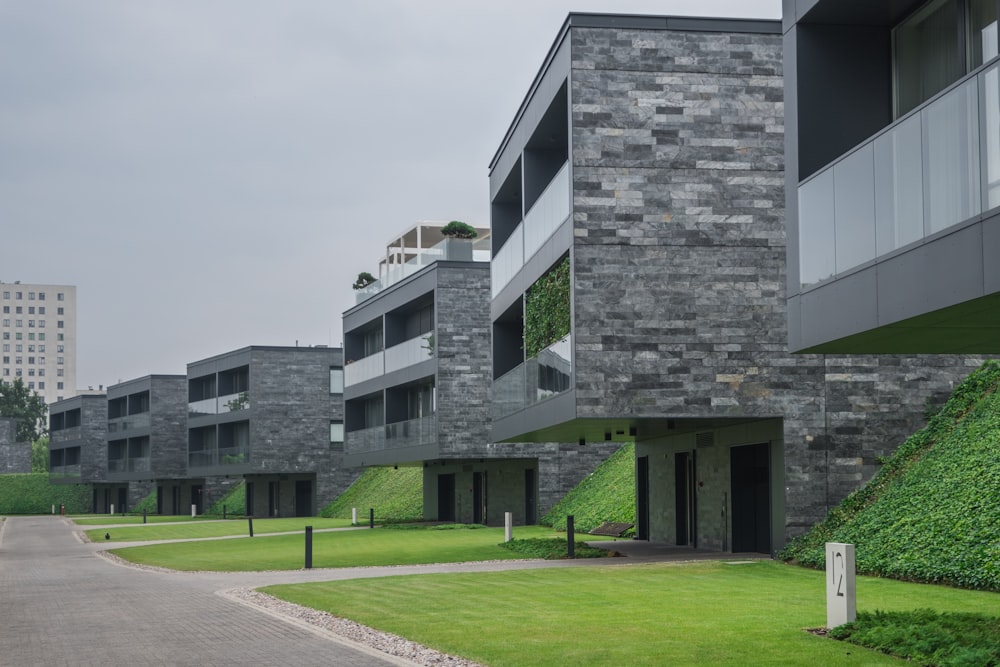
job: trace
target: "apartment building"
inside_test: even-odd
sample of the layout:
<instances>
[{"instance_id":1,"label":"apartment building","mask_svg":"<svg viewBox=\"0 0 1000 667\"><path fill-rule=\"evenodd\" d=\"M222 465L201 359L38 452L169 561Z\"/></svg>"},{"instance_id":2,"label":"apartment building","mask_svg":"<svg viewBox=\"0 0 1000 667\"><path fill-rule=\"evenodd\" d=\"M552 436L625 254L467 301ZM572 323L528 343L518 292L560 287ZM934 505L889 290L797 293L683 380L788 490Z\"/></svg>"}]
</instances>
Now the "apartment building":
<instances>
[{"instance_id":1,"label":"apartment building","mask_svg":"<svg viewBox=\"0 0 1000 667\"><path fill-rule=\"evenodd\" d=\"M107 390L106 449L107 479L111 482L128 482L132 506L153 490L155 481L158 514L186 514L190 512L189 496L183 497L184 487L191 485L187 478L187 378L183 375L150 375L109 386Z\"/></svg>"},{"instance_id":2,"label":"apartment building","mask_svg":"<svg viewBox=\"0 0 1000 667\"><path fill-rule=\"evenodd\" d=\"M251 346L187 364L187 475L190 479L176 493L196 506L196 512L209 508L233 484L241 480L246 482L246 513L258 516L311 516L347 488L359 473L343 466L343 354L340 348Z\"/></svg>"},{"instance_id":3,"label":"apartment building","mask_svg":"<svg viewBox=\"0 0 1000 667\"><path fill-rule=\"evenodd\" d=\"M878 469L878 460L923 423L924 402L940 398L978 362L962 357L841 357L791 354L786 333L786 239L784 219L782 32L779 22L619 15L569 14L490 165L492 265L493 442L506 442L636 443L638 535L642 538L733 552L773 552L815 522Z\"/></svg>"},{"instance_id":4,"label":"apartment building","mask_svg":"<svg viewBox=\"0 0 1000 667\"><path fill-rule=\"evenodd\" d=\"M76 395L76 287L69 285L55 285L0 282L0 350L0 380L10 382L19 376L28 388L39 393L47 404Z\"/></svg>"},{"instance_id":5,"label":"apartment building","mask_svg":"<svg viewBox=\"0 0 1000 667\"><path fill-rule=\"evenodd\" d=\"M786 200L788 231L788 320L790 348L795 351L841 353L861 352L994 353L1000 351L1000 322L996 315L1000 298L1000 212L1000 72L996 2L981 0L875 0L861 4L832 0L786 0L784 15L786 114Z\"/></svg>"},{"instance_id":6,"label":"apartment building","mask_svg":"<svg viewBox=\"0 0 1000 667\"><path fill-rule=\"evenodd\" d=\"M390 271L380 270L380 282L358 291L358 304L344 313L345 379L345 464L360 466L418 466L423 467L424 519L502 525L505 512L511 512L517 524L531 524L608 454L607 448L594 448L580 455L575 442L568 448L555 443L494 447L490 440L490 230L479 229L476 239L447 239L440 234L442 225L424 222L406 231L387 245L387 256L405 258Z\"/></svg>"}]
</instances>

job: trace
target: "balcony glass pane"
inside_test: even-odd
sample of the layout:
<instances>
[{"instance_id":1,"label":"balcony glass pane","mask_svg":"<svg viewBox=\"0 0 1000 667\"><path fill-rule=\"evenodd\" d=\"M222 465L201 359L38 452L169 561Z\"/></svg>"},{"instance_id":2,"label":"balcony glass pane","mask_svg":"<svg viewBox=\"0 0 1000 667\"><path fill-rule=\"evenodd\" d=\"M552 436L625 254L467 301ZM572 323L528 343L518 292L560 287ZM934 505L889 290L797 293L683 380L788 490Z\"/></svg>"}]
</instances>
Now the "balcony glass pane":
<instances>
[{"instance_id":1,"label":"balcony glass pane","mask_svg":"<svg viewBox=\"0 0 1000 667\"><path fill-rule=\"evenodd\" d=\"M552 235L562 222L566 219L570 212L570 190L568 161L557 173L527 214L524 221L524 259L530 259L537 251Z\"/></svg>"},{"instance_id":2,"label":"balcony glass pane","mask_svg":"<svg viewBox=\"0 0 1000 667\"><path fill-rule=\"evenodd\" d=\"M108 432L118 432L131 429L148 428L151 423L151 418L149 413L142 413L108 420Z\"/></svg>"},{"instance_id":3,"label":"balcony glass pane","mask_svg":"<svg viewBox=\"0 0 1000 667\"><path fill-rule=\"evenodd\" d=\"M245 391L218 397L218 413L221 414L249 409L250 405L249 393Z\"/></svg>"},{"instance_id":4,"label":"balcony glass pane","mask_svg":"<svg viewBox=\"0 0 1000 667\"><path fill-rule=\"evenodd\" d=\"M834 176L833 169L828 169L799 187L799 253L800 281L803 287L811 285L833 276L835 272L835 228L834 205Z\"/></svg>"},{"instance_id":5,"label":"balcony glass pane","mask_svg":"<svg viewBox=\"0 0 1000 667\"><path fill-rule=\"evenodd\" d=\"M521 364L494 381L493 386L493 395L492 410L494 418L502 417L513 413L523 408L526 402L525 378L526 372L525 364Z\"/></svg>"},{"instance_id":6,"label":"balcony glass pane","mask_svg":"<svg viewBox=\"0 0 1000 667\"><path fill-rule=\"evenodd\" d=\"M387 373L411 366L434 357L434 333L426 333L389 348L385 349L385 372Z\"/></svg>"},{"instance_id":7,"label":"balcony glass pane","mask_svg":"<svg viewBox=\"0 0 1000 667\"><path fill-rule=\"evenodd\" d=\"M925 184L927 195L929 233L937 232L969 218L981 212L979 169L978 83L973 79L962 84L921 111L923 125L926 174Z\"/></svg>"},{"instance_id":8,"label":"balcony glass pane","mask_svg":"<svg viewBox=\"0 0 1000 667\"><path fill-rule=\"evenodd\" d=\"M980 97L982 105L981 120L983 128L984 164L984 209L990 209L1000 205L1000 66L994 66L980 74Z\"/></svg>"},{"instance_id":9,"label":"balcony glass pane","mask_svg":"<svg viewBox=\"0 0 1000 667\"><path fill-rule=\"evenodd\" d=\"M875 201L873 145L867 144L843 159L834 167L835 200L834 204L836 247L835 264L837 272L842 272L875 258L876 254L875 231Z\"/></svg>"},{"instance_id":10,"label":"balcony glass pane","mask_svg":"<svg viewBox=\"0 0 1000 667\"><path fill-rule=\"evenodd\" d=\"M572 347L572 335L567 336L539 352L538 356L528 360L494 381L492 411L494 418L504 417L538 402L571 389L572 369L571 353Z\"/></svg>"},{"instance_id":11,"label":"balcony glass pane","mask_svg":"<svg viewBox=\"0 0 1000 667\"><path fill-rule=\"evenodd\" d=\"M496 297L500 292L510 281L513 277L524 265L524 223L518 225L493 259L491 267L492 296Z\"/></svg>"},{"instance_id":12,"label":"balcony glass pane","mask_svg":"<svg viewBox=\"0 0 1000 667\"><path fill-rule=\"evenodd\" d=\"M344 376L345 386L350 386L385 374L384 356L384 352L378 352L358 360L347 363L344 369Z\"/></svg>"},{"instance_id":13,"label":"balcony glass pane","mask_svg":"<svg viewBox=\"0 0 1000 667\"><path fill-rule=\"evenodd\" d=\"M375 427L368 428L351 431L346 433L344 448L345 452L354 453L365 453L384 449L385 437L385 427L380 425Z\"/></svg>"},{"instance_id":14,"label":"balcony glass pane","mask_svg":"<svg viewBox=\"0 0 1000 667\"><path fill-rule=\"evenodd\" d=\"M431 444L437 441L437 423L436 416L431 415L423 417L385 425L385 446L393 448Z\"/></svg>"},{"instance_id":15,"label":"balcony glass pane","mask_svg":"<svg viewBox=\"0 0 1000 667\"><path fill-rule=\"evenodd\" d=\"M923 163L921 147L921 118L917 115L909 118L876 139L874 143L877 247L879 256L918 240L924 236L923 181Z\"/></svg>"},{"instance_id":16,"label":"balcony glass pane","mask_svg":"<svg viewBox=\"0 0 1000 667\"><path fill-rule=\"evenodd\" d=\"M211 398L189 402L189 416L194 417L210 415L216 414L217 408L217 398Z\"/></svg>"}]
</instances>

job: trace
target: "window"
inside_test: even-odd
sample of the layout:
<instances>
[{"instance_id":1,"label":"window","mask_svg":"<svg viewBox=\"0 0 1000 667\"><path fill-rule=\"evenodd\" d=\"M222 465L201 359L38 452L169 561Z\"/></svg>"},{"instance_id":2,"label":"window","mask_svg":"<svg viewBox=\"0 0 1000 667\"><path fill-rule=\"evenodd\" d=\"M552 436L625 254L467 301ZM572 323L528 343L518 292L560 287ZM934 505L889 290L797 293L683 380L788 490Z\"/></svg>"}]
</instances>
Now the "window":
<instances>
[{"instance_id":1,"label":"window","mask_svg":"<svg viewBox=\"0 0 1000 667\"><path fill-rule=\"evenodd\" d=\"M9 352L10 350L10 344L8 343L4 343L3 346L3 351L5 352Z\"/></svg>"},{"instance_id":2,"label":"window","mask_svg":"<svg viewBox=\"0 0 1000 667\"><path fill-rule=\"evenodd\" d=\"M35 369L33 368L29 368L28 371L28 376L33 377L35 376Z\"/></svg>"},{"instance_id":3,"label":"window","mask_svg":"<svg viewBox=\"0 0 1000 667\"><path fill-rule=\"evenodd\" d=\"M60 356L58 356L57 359L57 364L61 365L64 364L64 357Z\"/></svg>"},{"instance_id":4,"label":"window","mask_svg":"<svg viewBox=\"0 0 1000 667\"><path fill-rule=\"evenodd\" d=\"M10 370L9 368L5 368L3 372L4 376L10 377Z\"/></svg>"},{"instance_id":5,"label":"window","mask_svg":"<svg viewBox=\"0 0 1000 667\"><path fill-rule=\"evenodd\" d=\"M344 372L342 368L338 368L330 367L330 394L342 394L344 390Z\"/></svg>"},{"instance_id":6,"label":"window","mask_svg":"<svg viewBox=\"0 0 1000 667\"><path fill-rule=\"evenodd\" d=\"M15 339L18 340L22 340L22 333L20 332L16 332L15 335Z\"/></svg>"},{"instance_id":7,"label":"window","mask_svg":"<svg viewBox=\"0 0 1000 667\"><path fill-rule=\"evenodd\" d=\"M3 358L2 363L7 364L11 363L10 362L10 357L8 356L3 356Z\"/></svg>"},{"instance_id":8,"label":"window","mask_svg":"<svg viewBox=\"0 0 1000 667\"><path fill-rule=\"evenodd\" d=\"M343 421L335 421L331 420L330 425L330 440L331 444L343 444L344 440L344 426Z\"/></svg>"},{"instance_id":9,"label":"window","mask_svg":"<svg viewBox=\"0 0 1000 667\"><path fill-rule=\"evenodd\" d=\"M36 293L34 292L29 292L29 300L35 300Z\"/></svg>"},{"instance_id":10,"label":"window","mask_svg":"<svg viewBox=\"0 0 1000 667\"><path fill-rule=\"evenodd\" d=\"M60 368L61 369L57 369L57 376L59 377L63 377L64 375L64 370ZM60 386L59 388L61 389L62 387Z\"/></svg>"},{"instance_id":11,"label":"window","mask_svg":"<svg viewBox=\"0 0 1000 667\"><path fill-rule=\"evenodd\" d=\"M8 291L4 291L3 294L3 299L8 300L10 299L10 292Z\"/></svg>"},{"instance_id":12,"label":"window","mask_svg":"<svg viewBox=\"0 0 1000 667\"><path fill-rule=\"evenodd\" d=\"M5 318L4 320L3 318L3 326L5 327L9 327L10 325L10 320L9 318Z\"/></svg>"},{"instance_id":13,"label":"window","mask_svg":"<svg viewBox=\"0 0 1000 667\"><path fill-rule=\"evenodd\" d=\"M22 377L22 370L20 369L15 369L15 376L18 377Z\"/></svg>"},{"instance_id":14,"label":"window","mask_svg":"<svg viewBox=\"0 0 1000 667\"><path fill-rule=\"evenodd\" d=\"M45 340L45 333L39 333L38 336L38 340Z\"/></svg>"},{"instance_id":15,"label":"window","mask_svg":"<svg viewBox=\"0 0 1000 667\"><path fill-rule=\"evenodd\" d=\"M44 377L45 375L45 370L46 369L42 368L38 370L38 374L40 377Z\"/></svg>"},{"instance_id":16,"label":"window","mask_svg":"<svg viewBox=\"0 0 1000 667\"><path fill-rule=\"evenodd\" d=\"M28 384L28 388L33 390L35 388L35 384L34 381L29 381Z\"/></svg>"},{"instance_id":17,"label":"window","mask_svg":"<svg viewBox=\"0 0 1000 667\"><path fill-rule=\"evenodd\" d=\"M57 314L59 315L63 315L64 313L64 308L62 307L57 307Z\"/></svg>"},{"instance_id":18,"label":"window","mask_svg":"<svg viewBox=\"0 0 1000 667\"><path fill-rule=\"evenodd\" d=\"M44 301L46 298L46 293L44 292L40 292L39 295L39 300L40 300Z\"/></svg>"},{"instance_id":19,"label":"window","mask_svg":"<svg viewBox=\"0 0 1000 667\"><path fill-rule=\"evenodd\" d=\"M57 347L56 351L59 353L63 353L64 351L64 346L62 345L57 345Z\"/></svg>"},{"instance_id":20,"label":"window","mask_svg":"<svg viewBox=\"0 0 1000 667\"><path fill-rule=\"evenodd\" d=\"M41 380L38 384L38 388L41 390L45 390L45 382ZM43 375L43 372L40 371L39 375Z\"/></svg>"},{"instance_id":21,"label":"window","mask_svg":"<svg viewBox=\"0 0 1000 667\"><path fill-rule=\"evenodd\" d=\"M16 306L15 309L15 314L22 314L23 312L23 307L21 306Z\"/></svg>"},{"instance_id":22,"label":"window","mask_svg":"<svg viewBox=\"0 0 1000 667\"><path fill-rule=\"evenodd\" d=\"M40 315L44 315L45 313L45 308L46 307L42 306L38 308L38 314Z\"/></svg>"},{"instance_id":23,"label":"window","mask_svg":"<svg viewBox=\"0 0 1000 667\"><path fill-rule=\"evenodd\" d=\"M60 381L61 382L57 382L57 389L59 390L63 390L64 388L64 383Z\"/></svg>"},{"instance_id":24,"label":"window","mask_svg":"<svg viewBox=\"0 0 1000 667\"><path fill-rule=\"evenodd\" d=\"M9 314L10 312L10 307L8 306L3 306L3 313L5 314Z\"/></svg>"},{"instance_id":25,"label":"window","mask_svg":"<svg viewBox=\"0 0 1000 667\"><path fill-rule=\"evenodd\" d=\"M30 364L34 364L35 362L35 357L29 356L28 359L28 363Z\"/></svg>"},{"instance_id":26,"label":"window","mask_svg":"<svg viewBox=\"0 0 1000 667\"><path fill-rule=\"evenodd\" d=\"M3 332L3 340L10 340L10 332Z\"/></svg>"},{"instance_id":27,"label":"window","mask_svg":"<svg viewBox=\"0 0 1000 667\"><path fill-rule=\"evenodd\" d=\"M23 320L21 319L16 319L15 322L15 327L23 327Z\"/></svg>"},{"instance_id":28,"label":"window","mask_svg":"<svg viewBox=\"0 0 1000 667\"><path fill-rule=\"evenodd\" d=\"M28 309L28 314L35 314L35 307L31 306L29 306Z\"/></svg>"},{"instance_id":29,"label":"window","mask_svg":"<svg viewBox=\"0 0 1000 667\"><path fill-rule=\"evenodd\" d=\"M64 321L62 320L57 320L57 328L61 328L60 329L64 327Z\"/></svg>"},{"instance_id":30,"label":"window","mask_svg":"<svg viewBox=\"0 0 1000 667\"><path fill-rule=\"evenodd\" d=\"M18 364L22 364L23 362L23 357L21 356L16 356L15 359L15 363Z\"/></svg>"},{"instance_id":31,"label":"window","mask_svg":"<svg viewBox=\"0 0 1000 667\"><path fill-rule=\"evenodd\" d=\"M28 345L28 352L34 352L35 350L35 346L33 345Z\"/></svg>"},{"instance_id":32,"label":"window","mask_svg":"<svg viewBox=\"0 0 1000 667\"><path fill-rule=\"evenodd\" d=\"M33 332L29 332L28 336L28 340L35 340L35 333Z\"/></svg>"},{"instance_id":33,"label":"window","mask_svg":"<svg viewBox=\"0 0 1000 667\"><path fill-rule=\"evenodd\" d=\"M896 117L902 116L979 66L998 55L997 8L995 0L931 0L893 30L893 50Z\"/></svg>"},{"instance_id":34,"label":"window","mask_svg":"<svg viewBox=\"0 0 1000 667\"><path fill-rule=\"evenodd\" d=\"M39 327L44 328L45 326L45 320L39 320Z\"/></svg>"},{"instance_id":35,"label":"window","mask_svg":"<svg viewBox=\"0 0 1000 667\"><path fill-rule=\"evenodd\" d=\"M38 344L38 351L43 353L47 350L45 350L45 346L44 344L40 344L39 346Z\"/></svg>"},{"instance_id":36,"label":"window","mask_svg":"<svg viewBox=\"0 0 1000 667\"><path fill-rule=\"evenodd\" d=\"M38 357L38 364L43 365L45 364L45 357L40 357L42 356Z\"/></svg>"},{"instance_id":37,"label":"window","mask_svg":"<svg viewBox=\"0 0 1000 667\"><path fill-rule=\"evenodd\" d=\"M63 301L64 299L64 293L60 292L58 293L57 294L57 300L59 301Z\"/></svg>"},{"instance_id":38,"label":"window","mask_svg":"<svg viewBox=\"0 0 1000 667\"><path fill-rule=\"evenodd\" d=\"M18 291L16 291L15 294L15 298L16 300L20 300L24 297L23 296L22 292Z\"/></svg>"},{"instance_id":39,"label":"window","mask_svg":"<svg viewBox=\"0 0 1000 667\"><path fill-rule=\"evenodd\" d=\"M63 341L64 339L64 334L60 333L57 333L57 340L59 341Z\"/></svg>"},{"instance_id":40,"label":"window","mask_svg":"<svg viewBox=\"0 0 1000 667\"><path fill-rule=\"evenodd\" d=\"M15 352L19 352L17 353L23 352L23 344L15 344Z\"/></svg>"},{"instance_id":41,"label":"window","mask_svg":"<svg viewBox=\"0 0 1000 667\"><path fill-rule=\"evenodd\" d=\"M28 327L30 328L34 328L35 324L35 320L28 320Z\"/></svg>"}]
</instances>

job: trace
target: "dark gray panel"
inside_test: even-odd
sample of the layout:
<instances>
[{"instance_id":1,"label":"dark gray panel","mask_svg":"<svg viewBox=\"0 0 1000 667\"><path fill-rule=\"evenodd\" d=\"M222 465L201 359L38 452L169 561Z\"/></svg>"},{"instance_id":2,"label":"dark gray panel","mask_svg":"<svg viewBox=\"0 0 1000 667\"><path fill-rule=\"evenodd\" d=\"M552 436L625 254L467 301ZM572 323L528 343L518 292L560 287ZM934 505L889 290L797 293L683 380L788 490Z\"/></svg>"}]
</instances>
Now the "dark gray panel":
<instances>
[{"instance_id":1,"label":"dark gray panel","mask_svg":"<svg viewBox=\"0 0 1000 667\"><path fill-rule=\"evenodd\" d=\"M801 343L805 347L849 335L862 330L873 328L878 325L877 274L873 266L800 295L800 307Z\"/></svg>"},{"instance_id":2,"label":"dark gray panel","mask_svg":"<svg viewBox=\"0 0 1000 667\"><path fill-rule=\"evenodd\" d=\"M536 404L507 417L494 421L491 436L492 442L516 441L526 434L548 428L576 418L576 390L571 390L557 396Z\"/></svg>"},{"instance_id":3,"label":"dark gray panel","mask_svg":"<svg viewBox=\"0 0 1000 667\"><path fill-rule=\"evenodd\" d=\"M981 225L972 225L878 264L878 325L885 325L983 296L983 272Z\"/></svg>"},{"instance_id":4,"label":"dark gray panel","mask_svg":"<svg viewBox=\"0 0 1000 667\"><path fill-rule=\"evenodd\" d=\"M996 213L981 223L982 235L982 252L984 293L988 294L1000 292L1000 250L1000 213Z\"/></svg>"}]
</instances>

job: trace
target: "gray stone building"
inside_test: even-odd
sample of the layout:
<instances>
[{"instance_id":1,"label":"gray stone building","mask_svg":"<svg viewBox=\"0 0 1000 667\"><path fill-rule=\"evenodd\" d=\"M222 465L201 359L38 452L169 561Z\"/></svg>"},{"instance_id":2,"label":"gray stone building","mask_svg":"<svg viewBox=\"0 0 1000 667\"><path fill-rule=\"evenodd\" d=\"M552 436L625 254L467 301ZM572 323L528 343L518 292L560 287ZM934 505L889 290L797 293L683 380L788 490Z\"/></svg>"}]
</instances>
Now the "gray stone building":
<instances>
[{"instance_id":1,"label":"gray stone building","mask_svg":"<svg viewBox=\"0 0 1000 667\"><path fill-rule=\"evenodd\" d=\"M492 437L495 442L558 441L585 445L636 440L639 537L718 550L772 552L812 524L877 470L878 459L924 422L925 403L939 399L978 362L960 357L791 355L786 332L786 241L784 219L782 44L780 23L768 21L570 14L490 165L494 406ZM562 295L549 279L568 261L570 278ZM558 296L568 314L565 324L544 314Z\"/></svg>"},{"instance_id":2,"label":"gray stone building","mask_svg":"<svg viewBox=\"0 0 1000 667\"><path fill-rule=\"evenodd\" d=\"M0 474L21 473L31 473L31 443L25 442L16 442L17 420L12 418L0 418Z\"/></svg>"},{"instance_id":3,"label":"gray stone building","mask_svg":"<svg viewBox=\"0 0 1000 667\"><path fill-rule=\"evenodd\" d=\"M502 525L505 512L511 512L516 524L533 523L611 451L608 446L579 452L575 442L571 447L550 443L497 447L490 443L491 370L489 305L490 297L489 235L486 229L474 240L445 240L438 225L419 224L388 244L390 258L395 250L405 261L389 271L380 270L380 282L358 292L358 304L344 313L345 377L345 464L361 466L423 466L424 519Z\"/></svg>"},{"instance_id":4,"label":"gray stone building","mask_svg":"<svg viewBox=\"0 0 1000 667\"><path fill-rule=\"evenodd\" d=\"M85 393L49 404L49 482L55 484L89 484L92 488L92 513L110 513L113 507L116 513L127 511L130 503L128 482L113 482L108 478L107 452L108 418L106 393Z\"/></svg>"},{"instance_id":5,"label":"gray stone building","mask_svg":"<svg viewBox=\"0 0 1000 667\"><path fill-rule=\"evenodd\" d=\"M187 452L187 381L185 375L151 375L109 386L107 390L107 479L113 482L128 482L130 490L130 505L133 506L147 496L157 482L157 514L188 514L191 504L182 499L182 487L186 484Z\"/></svg>"},{"instance_id":6,"label":"gray stone building","mask_svg":"<svg viewBox=\"0 0 1000 667\"><path fill-rule=\"evenodd\" d=\"M247 513L256 516L312 516L351 484L359 473L342 465L343 402L342 397L343 357L340 348L251 346L187 364L187 480L179 493L203 512L239 479L246 482Z\"/></svg>"}]
</instances>

